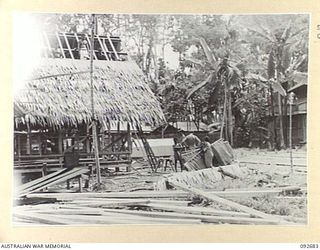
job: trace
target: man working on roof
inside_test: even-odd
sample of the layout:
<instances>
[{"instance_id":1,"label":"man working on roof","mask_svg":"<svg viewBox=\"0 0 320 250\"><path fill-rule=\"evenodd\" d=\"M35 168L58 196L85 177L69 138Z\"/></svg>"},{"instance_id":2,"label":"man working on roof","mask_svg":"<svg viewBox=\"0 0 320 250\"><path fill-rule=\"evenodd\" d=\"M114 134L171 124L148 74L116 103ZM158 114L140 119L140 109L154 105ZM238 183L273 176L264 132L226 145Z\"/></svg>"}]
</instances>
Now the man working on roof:
<instances>
[{"instance_id":1,"label":"man working on roof","mask_svg":"<svg viewBox=\"0 0 320 250\"><path fill-rule=\"evenodd\" d=\"M183 144L189 149L193 148L200 145L201 141L200 140L197 136L192 133L188 134L190 135L184 136L183 134L182 142L181 140L182 144Z\"/></svg>"}]
</instances>

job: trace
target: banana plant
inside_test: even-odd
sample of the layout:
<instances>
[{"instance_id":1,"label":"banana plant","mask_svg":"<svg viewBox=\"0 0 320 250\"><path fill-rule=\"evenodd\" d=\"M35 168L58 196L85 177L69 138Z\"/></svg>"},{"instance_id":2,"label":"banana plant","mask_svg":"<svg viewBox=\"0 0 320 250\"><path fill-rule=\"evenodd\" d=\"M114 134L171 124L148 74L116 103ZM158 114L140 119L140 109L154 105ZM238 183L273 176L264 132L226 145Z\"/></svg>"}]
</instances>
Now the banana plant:
<instances>
[{"instance_id":1,"label":"banana plant","mask_svg":"<svg viewBox=\"0 0 320 250\"><path fill-rule=\"evenodd\" d=\"M198 91L202 88L209 84L213 85L212 87L212 91L218 91L220 86L224 86L224 96L223 117L221 126L221 130L220 137L223 138L223 133L225 130L225 139L229 141L232 146L233 144L233 122L232 115L231 94L231 90L241 79L241 73L239 69L230 61L227 54L223 59L218 58L211 50L204 38L202 37L198 39L200 43L206 57L210 72L206 78L198 84L191 89L187 94L187 99L189 99ZM203 63L192 59L187 59L190 61L199 65L203 66Z\"/></svg>"},{"instance_id":2,"label":"banana plant","mask_svg":"<svg viewBox=\"0 0 320 250\"><path fill-rule=\"evenodd\" d=\"M293 32L292 22L290 20L282 32L278 30L273 31L270 29L265 28L260 25L260 30L256 29L248 29L251 34L256 37L262 39L263 42L269 46L269 56L267 70L269 85L273 92L277 93L277 104L279 112L279 128L280 148L285 148L283 117L284 112L286 115L286 105L283 112L283 98L286 98L287 93L283 86L283 83L287 82L296 72L302 64L306 62L307 58L307 55L303 53L295 58L292 57L293 51L297 49L297 47L307 47L306 43L305 34L306 28L299 29ZM274 97L271 91L271 105L273 110ZM273 111L274 127L276 127L275 122L275 116ZM275 128L274 132L275 138L277 137L277 132Z\"/></svg>"}]
</instances>

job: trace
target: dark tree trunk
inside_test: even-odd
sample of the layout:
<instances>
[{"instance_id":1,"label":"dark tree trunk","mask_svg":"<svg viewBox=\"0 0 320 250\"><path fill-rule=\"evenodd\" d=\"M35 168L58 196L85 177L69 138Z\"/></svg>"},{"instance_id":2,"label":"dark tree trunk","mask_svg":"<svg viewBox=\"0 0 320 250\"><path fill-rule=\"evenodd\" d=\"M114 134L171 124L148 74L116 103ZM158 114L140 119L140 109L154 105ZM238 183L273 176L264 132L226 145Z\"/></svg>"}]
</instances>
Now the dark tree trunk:
<instances>
[{"instance_id":1,"label":"dark tree trunk","mask_svg":"<svg viewBox=\"0 0 320 250\"><path fill-rule=\"evenodd\" d=\"M277 131L276 120L274 108L274 98L273 91L271 85L270 86L270 98L271 106L270 104L272 118L272 122L273 126L272 124L273 133L270 134L273 134L273 139L272 148L274 149L276 147L277 141Z\"/></svg>"},{"instance_id":2,"label":"dark tree trunk","mask_svg":"<svg viewBox=\"0 0 320 250\"><path fill-rule=\"evenodd\" d=\"M232 110L231 93L228 87L227 92L227 101L228 99L227 105L228 109L227 110L227 116L228 132L231 146L235 146L233 144L233 127Z\"/></svg>"}]
</instances>

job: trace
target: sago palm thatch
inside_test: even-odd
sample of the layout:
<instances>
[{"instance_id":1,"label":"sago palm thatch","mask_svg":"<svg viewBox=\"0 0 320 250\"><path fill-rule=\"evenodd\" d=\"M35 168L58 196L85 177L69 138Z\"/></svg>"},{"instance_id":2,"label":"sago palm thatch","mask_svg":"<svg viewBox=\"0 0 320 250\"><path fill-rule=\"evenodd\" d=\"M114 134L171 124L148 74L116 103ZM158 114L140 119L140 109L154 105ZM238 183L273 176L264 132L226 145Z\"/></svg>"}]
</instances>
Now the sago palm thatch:
<instances>
[{"instance_id":1,"label":"sago palm thatch","mask_svg":"<svg viewBox=\"0 0 320 250\"><path fill-rule=\"evenodd\" d=\"M65 59L43 59L32 73L30 78L26 81L22 90L15 96L14 103L15 124L28 123L34 125L60 127L66 125L75 126L80 123L89 123L92 118L90 84L90 66L89 61ZM165 119L159 103L147 84L141 70L134 62L122 61L94 61L93 81L95 118L99 120L102 124L121 122L129 122L133 124L148 123L152 125L157 125L163 123Z\"/></svg>"}]
</instances>

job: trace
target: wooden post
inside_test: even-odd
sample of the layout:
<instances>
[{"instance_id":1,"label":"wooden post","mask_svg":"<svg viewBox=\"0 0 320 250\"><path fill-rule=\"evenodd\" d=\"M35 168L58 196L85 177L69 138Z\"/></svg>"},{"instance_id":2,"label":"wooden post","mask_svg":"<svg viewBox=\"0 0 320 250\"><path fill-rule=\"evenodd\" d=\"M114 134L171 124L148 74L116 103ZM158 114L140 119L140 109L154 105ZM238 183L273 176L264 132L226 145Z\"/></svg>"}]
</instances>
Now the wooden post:
<instances>
[{"instance_id":1,"label":"wooden post","mask_svg":"<svg viewBox=\"0 0 320 250\"><path fill-rule=\"evenodd\" d=\"M60 168L63 168L63 157L59 157L59 164Z\"/></svg>"},{"instance_id":2,"label":"wooden post","mask_svg":"<svg viewBox=\"0 0 320 250\"><path fill-rule=\"evenodd\" d=\"M42 172L42 176L43 176L47 175L47 163L43 163Z\"/></svg>"},{"instance_id":3,"label":"wooden post","mask_svg":"<svg viewBox=\"0 0 320 250\"><path fill-rule=\"evenodd\" d=\"M289 95L289 100L288 98L289 106L289 141L290 157L291 173L293 173L293 164L292 147L292 107L294 98L294 94L292 91Z\"/></svg>"},{"instance_id":4,"label":"wooden post","mask_svg":"<svg viewBox=\"0 0 320 250\"><path fill-rule=\"evenodd\" d=\"M97 121L93 120L92 132L94 148L95 158L96 167L97 181L99 185L101 182L101 172L100 167L99 152L99 148L97 134L96 122Z\"/></svg>"},{"instance_id":5,"label":"wooden post","mask_svg":"<svg viewBox=\"0 0 320 250\"><path fill-rule=\"evenodd\" d=\"M116 151L114 147L115 147L114 142L115 141L114 138L114 134L111 134L111 141L112 145L111 146L111 150L112 152Z\"/></svg>"},{"instance_id":6,"label":"wooden post","mask_svg":"<svg viewBox=\"0 0 320 250\"><path fill-rule=\"evenodd\" d=\"M31 135L31 131L30 126L28 121L27 126L27 142L26 140L27 146L26 144L27 150L27 154L30 155L31 153L31 141L30 139Z\"/></svg>"},{"instance_id":7,"label":"wooden post","mask_svg":"<svg viewBox=\"0 0 320 250\"><path fill-rule=\"evenodd\" d=\"M62 134L60 130L59 129L58 136L58 148L59 154L63 154L63 145Z\"/></svg>"},{"instance_id":8,"label":"wooden post","mask_svg":"<svg viewBox=\"0 0 320 250\"><path fill-rule=\"evenodd\" d=\"M121 137L120 132L120 122L118 122L117 125L117 135ZM116 151L120 151L121 150L119 146L121 142L122 141L118 141L117 143L116 141ZM117 155L117 160L120 160L120 154Z\"/></svg>"},{"instance_id":9,"label":"wooden post","mask_svg":"<svg viewBox=\"0 0 320 250\"><path fill-rule=\"evenodd\" d=\"M89 174L90 172L89 177L93 175L93 168L92 164L89 164L88 169L89 167Z\"/></svg>"},{"instance_id":10,"label":"wooden post","mask_svg":"<svg viewBox=\"0 0 320 250\"><path fill-rule=\"evenodd\" d=\"M38 152L39 150L39 154L41 157L42 153L42 148L41 141L41 137L40 132L37 137L37 139L39 147Z\"/></svg>"},{"instance_id":11,"label":"wooden post","mask_svg":"<svg viewBox=\"0 0 320 250\"><path fill-rule=\"evenodd\" d=\"M104 151L105 145L105 135L104 131L102 131L101 136L101 151Z\"/></svg>"},{"instance_id":12,"label":"wooden post","mask_svg":"<svg viewBox=\"0 0 320 250\"><path fill-rule=\"evenodd\" d=\"M127 139L128 147L128 151L130 152L128 156L128 160L129 162L127 171L129 171L127 172L131 171L131 166L132 160L131 156L132 152L132 145L131 130L130 124L128 121L127 126L127 131L128 135Z\"/></svg>"},{"instance_id":13,"label":"wooden post","mask_svg":"<svg viewBox=\"0 0 320 250\"><path fill-rule=\"evenodd\" d=\"M81 194L83 190L82 185L82 177L80 174L78 178L79 187L79 191Z\"/></svg>"},{"instance_id":14,"label":"wooden post","mask_svg":"<svg viewBox=\"0 0 320 250\"><path fill-rule=\"evenodd\" d=\"M86 137L87 135L86 144L86 151L89 155L90 151L90 130L88 124L86 127Z\"/></svg>"},{"instance_id":15,"label":"wooden post","mask_svg":"<svg viewBox=\"0 0 320 250\"><path fill-rule=\"evenodd\" d=\"M21 138L20 134L16 134L15 137L16 135L17 145L17 153L19 161L20 161L21 153Z\"/></svg>"}]
</instances>

